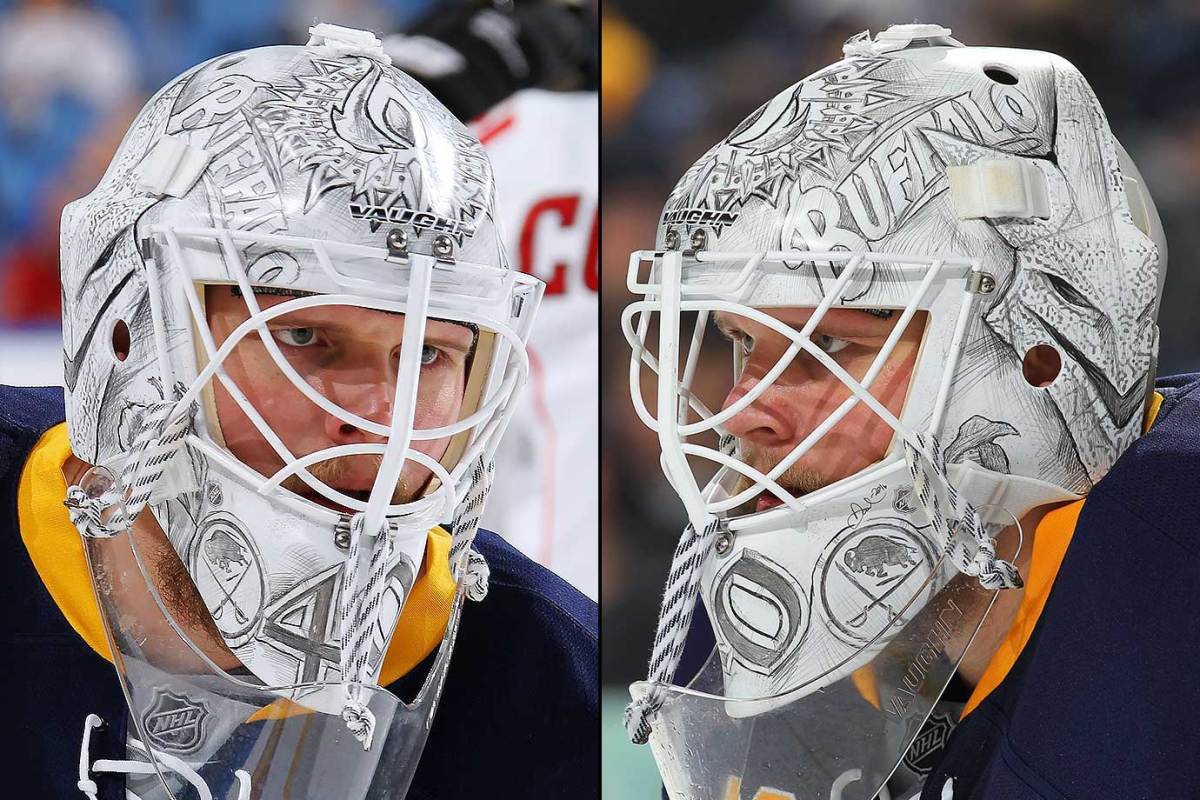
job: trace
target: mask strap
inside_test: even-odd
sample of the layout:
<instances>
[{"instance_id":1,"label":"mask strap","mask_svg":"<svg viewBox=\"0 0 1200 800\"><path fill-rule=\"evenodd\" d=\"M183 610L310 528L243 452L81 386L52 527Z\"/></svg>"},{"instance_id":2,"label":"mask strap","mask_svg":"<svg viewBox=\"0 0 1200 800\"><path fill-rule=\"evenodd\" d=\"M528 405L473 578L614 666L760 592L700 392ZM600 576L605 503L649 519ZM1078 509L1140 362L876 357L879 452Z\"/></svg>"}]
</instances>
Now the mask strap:
<instances>
[{"instance_id":1,"label":"mask strap","mask_svg":"<svg viewBox=\"0 0 1200 800\"><path fill-rule=\"evenodd\" d=\"M369 680L372 634L377 626L382 597L387 585L386 576L393 562L396 532L386 517L379 531L365 532L365 512L353 514L350 525L351 538L348 555L341 575L340 668L343 681L347 682L347 699L342 712L342 717L352 735L368 750L371 745L375 724L375 716L362 700L362 685Z\"/></svg>"},{"instance_id":2,"label":"mask strap","mask_svg":"<svg viewBox=\"0 0 1200 800\"><path fill-rule=\"evenodd\" d=\"M944 545L944 552L950 556L957 569L964 574L977 577L985 589L1020 588L1024 583L1018 571L1010 562L996 558L994 539L988 534L978 512L950 482L945 469L945 453L936 434L916 433L916 446L906 440L904 444L906 462L909 468L918 501ZM943 515L934 480L943 487L948 498L953 519L947 520ZM921 452L932 453L932 458Z\"/></svg>"},{"instance_id":3,"label":"mask strap","mask_svg":"<svg viewBox=\"0 0 1200 800\"><path fill-rule=\"evenodd\" d=\"M375 726L375 716L362 700L362 687L369 679L372 633L377 626L382 597L387 585L386 576L394 558L396 531L387 519L378 532L370 533L365 530L365 512L352 516L350 527L350 545L341 585L342 606L340 648L340 664L343 680L348 684L347 699L342 711L342 717L351 733L366 749L370 748ZM451 526L452 536L449 560L457 580L465 567L466 596L475 602L486 597L489 571L486 559L470 547L477 532L493 474L493 464L480 457L473 468L471 484ZM467 554L465 565L459 562L465 550Z\"/></svg>"},{"instance_id":4,"label":"mask strap","mask_svg":"<svg viewBox=\"0 0 1200 800\"><path fill-rule=\"evenodd\" d=\"M486 595L488 588L489 568L484 557L475 550L472 545L479 526L484 507L494 475L494 463L481 456L473 465L470 485L451 525L452 538L449 556L451 568L457 581L464 566L460 561L464 549L469 549L465 566L466 594L471 601L482 601Z\"/></svg>"},{"instance_id":5,"label":"mask strap","mask_svg":"<svg viewBox=\"0 0 1200 800\"><path fill-rule=\"evenodd\" d=\"M698 535L691 522L684 530L673 556L668 582L661 606L649 667L650 691L627 705L624 714L624 724L631 741L637 744L645 744L651 732L650 717L656 714L664 702L662 687L673 680L684 648L698 594L699 572L722 521L714 518Z\"/></svg>"}]
</instances>

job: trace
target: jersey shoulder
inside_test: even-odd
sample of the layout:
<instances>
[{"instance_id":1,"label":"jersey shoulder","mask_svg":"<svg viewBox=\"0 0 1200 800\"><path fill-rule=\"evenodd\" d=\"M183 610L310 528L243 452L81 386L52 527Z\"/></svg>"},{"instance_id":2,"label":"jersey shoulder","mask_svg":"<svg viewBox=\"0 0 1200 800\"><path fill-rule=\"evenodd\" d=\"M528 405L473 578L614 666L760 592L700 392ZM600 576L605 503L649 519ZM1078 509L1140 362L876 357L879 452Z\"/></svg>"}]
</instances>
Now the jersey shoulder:
<instances>
[{"instance_id":1,"label":"jersey shoulder","mask_svg":"<svg viewBox=\"0 0 1200 800\"><path fill-rule=\"evenodd\" d=\"M527 610L548 622L569 627L572 637L595 642L598 638L598 605L565 580L528 557L495 533L481 529L475 540L476 549L486 558L490 569L489 594L497 592L504 597L505 602L528 606Z\"/></svg>"},{"instance_id":2,"label":"jersey shoulder","mask_svg":"<svg viewBox=\"0 0 1200 800\"><path fill-rule=\"evenodd\" d=\"M1151 428L1122 455L1110 471L1093 489L1092 494L1120 500L1122 504L1139 510L1145 521L1157 527L1186 519L1189 524L1194 514L1160 513L1167 509L1179 509L1180 498L1192 497L1196 474L1200 474L1200 374L1189 374L1159 379L1158 388L1164 400Z\"/></svg>"},{"instance_id":3,"label":"jersey shoulder","mask_svg":"<svg viewBox=\"0 0 1200 800\"><path fill-rule=\"evenodd\" d=\"M65 420L64 394L62 387L25 387L0 385L0 481L16 481L30 451L45 431Z\"/></svg>"},{"instance_id":4,"label":"jersey shoulder","mask_svg":"<svg viewBox=\"0 0 1200 800\"><path fill-rule=\"evenodd\" d=\"M492 532L480 531L475 540L476 549L487 559L490 571L488 595L480 602L468 602L463 609L458 636L436 719L409 795L424 798L490 796L499 785L504 796L537 797L596 797L595 775L599 765L599 746L595 734L599 710L598 612L596 604L565 581L529 559ZM463 752L472 753L473 770L461 769Z\"/></svg>"}]
</instances>

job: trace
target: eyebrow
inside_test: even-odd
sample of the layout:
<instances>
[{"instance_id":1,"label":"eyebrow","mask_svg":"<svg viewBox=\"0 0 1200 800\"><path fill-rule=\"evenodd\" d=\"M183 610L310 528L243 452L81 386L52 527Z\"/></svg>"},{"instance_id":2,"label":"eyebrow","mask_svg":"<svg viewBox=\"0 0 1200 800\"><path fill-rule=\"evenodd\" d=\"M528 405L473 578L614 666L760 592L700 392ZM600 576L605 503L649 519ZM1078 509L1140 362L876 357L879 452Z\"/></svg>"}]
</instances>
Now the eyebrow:
<instances>
[{"instance_id":1,"label":"eyebrow","mask_svg":"<svg viewBox=\"0 0 1200 800\"><path fill-rule=\"evenodd\" d=\"M726 313L714 314L714 324L726 336L732 338L733 335L742 331L741 327L728 321ZM873 319L887 320L893 317L896 313L895 309L848 308L839 310L852 311L870 315ZM798 326L784 320L778 320L797 331L810 321L806 320ZM824 316L817 324L818 328L828 321L828 317Z\"/></svg>"},{"instance_id":2,"label":"eyebrow","mask_svg":"<svg viewBox=\"0 0 1200 800\"><path fill-rule=\"evenodd\" d=\"M478 328L469 326L468 324L453 322L451 323L466 328L473 333L470 342L462 342L449 336L432 333L427 329L425 335L425 343L428 344L432 343L455 348L467 352L471 352L475 347L478 340Z\"/></svg>"},{"instance_id":3,"label":"eyebrow","mask_svg":"<svg viewBox=\"0 0 1200 800\"><path fill-rule=\"evenodd\" d=\"M317 319L305 316L306 308L266 321L267 327L277 329L300 328L312 328L339 333L352 332L356 330L354 326L331 320ZM479 326L473 323L433 318L429 318L428 322L439 322L453 325L467 330L471 335L470 341L462 342L452 336L450 332L440 333L435 332L426 327L425 334L425 343L456 349L469 353L475 348L479 337ZM401 312L385 312L386 313L402 316Z\"/></svg>"}]
</instances>

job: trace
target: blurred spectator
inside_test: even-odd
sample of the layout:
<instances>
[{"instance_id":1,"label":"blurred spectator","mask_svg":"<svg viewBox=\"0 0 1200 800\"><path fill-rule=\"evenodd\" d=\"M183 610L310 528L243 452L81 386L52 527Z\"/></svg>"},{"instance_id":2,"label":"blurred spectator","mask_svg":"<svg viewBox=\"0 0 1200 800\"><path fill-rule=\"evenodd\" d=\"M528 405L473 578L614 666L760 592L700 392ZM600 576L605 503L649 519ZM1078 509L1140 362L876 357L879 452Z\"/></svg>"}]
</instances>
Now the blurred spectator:
<instances>
[{"instance_id":1,"label":"blurred spectator","mask_svg":"<svg viewBox=\"0 0 1200 800\"><path fill-rule=\"evenodd\" d=\"M0 17L0 271L0 321L54 323L58 316L57 259L57 222L68 188L77 186L85 192L99 175L110 154L86 146L98 125L127 105L139 90L130 37L112 14L73 0L25 0ZM80 163L80 155L97 157L94 164Z\"/></svg>"},{"instance_id":2,"label":"blurred spectator","mask_svg":"<svg viewBox=\"0 0 1200 800\"><path fill-rule=\"evenodd\" d=\"M31 131L50 110L51 103L60 96L69 96L97 109L111 107L128 96L136 86L136 76L129 38L113 16L75 0L24 0L0 20L0 110L9 126L16 131Z\"/></svg>"}]
</instances>

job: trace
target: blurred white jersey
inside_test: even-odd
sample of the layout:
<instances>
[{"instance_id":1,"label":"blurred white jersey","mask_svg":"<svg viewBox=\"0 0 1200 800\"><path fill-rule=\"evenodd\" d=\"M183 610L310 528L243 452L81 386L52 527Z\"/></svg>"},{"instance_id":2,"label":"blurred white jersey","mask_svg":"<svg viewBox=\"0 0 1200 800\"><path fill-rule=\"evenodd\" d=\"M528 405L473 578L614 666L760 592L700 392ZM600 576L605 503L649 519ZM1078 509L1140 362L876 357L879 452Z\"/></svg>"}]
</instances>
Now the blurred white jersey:
<instances>
[{"instance_id":1,"label":"blurred white jersey","mask_svg":"<svg viewBox=\"0 0 1200 800\"><path fill-rule=\"evenodd\" d=\"M483 518L483 526L500 533L526 554L559 574L594 600L598 594L599 411L598 252L598 95L593 92L570 93L526 90L511 96L472 125L490 155L496 175L498 214L513 265L544 280L548 284L530 341L531 379L497 455L496 479Z\"/></svg>"}]
</instances>

